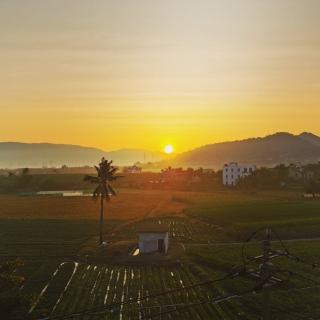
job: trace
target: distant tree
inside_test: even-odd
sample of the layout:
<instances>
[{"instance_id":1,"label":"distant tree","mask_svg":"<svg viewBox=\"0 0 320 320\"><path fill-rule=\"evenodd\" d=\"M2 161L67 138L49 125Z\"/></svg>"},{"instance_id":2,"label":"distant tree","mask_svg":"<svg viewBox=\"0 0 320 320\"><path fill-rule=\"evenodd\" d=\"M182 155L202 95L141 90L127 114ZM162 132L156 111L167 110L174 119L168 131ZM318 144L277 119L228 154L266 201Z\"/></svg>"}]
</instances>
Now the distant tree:
<instances>
[{"instance_id":1,"label":"distant tree","mask_svg":"<svg viewBox=\"0 0 320 320\"><path fill-rule=\"evenodd\" d=\"M282 184L286 182L287 176L287 169L284 165L280 165L273 168L267 168L263 167L256 170L250 175L246 177L240 179L237 185L240 188L249 188L247 189L256 188L278 188L282 186Z\"/></svg>"},{"instance_id":2,"label":"distant tree","mask_svg":"<svg viewBox=\"0 0 320 320\"><path fill-rule=\"evenodd\" d=\"M29 319L28 314L31 304L31 299L23 294L20 289L21 285L24 280L23 278L16 275L15 271L23 262L16 260L11 262L5 262L0 265L0 313L1 319L12 320L22 320Z\"/></svg>"},{"instance_id":3,"label":"distant tree","mask_svg":"<svg viewBox=\"0 0 320 320\"><path fill-rule=\"evenodd\" d=\"M22 169L22 170L21 174L24 175L28 175L30 171L29 168L26 168Z\"/></svg>"},{"instance_id":4,"label":"distant tree","mask_svg":"<svg viewBox=\"0 0 320 320\"><path fill-rule=\"evenodd\" d=\"M288 167L285 166L287 165L281 164L277 166L274 169L276 170L279 180L281 180L282 183L284 181L287 180L288 176Z\"/></svg>"},{"instance_id":5,"label":"distant tree","mask_svg":"<svg viewBox=\"0 0 320 320\"><path fill-rule=\"evenodd\" d=\"M200 167L196 170L196 174L200 176L202 176L204 173L204 171L202 167Z\"/></svg>"},{"instance_id":6,"label":"distant tree","mask_svg":"<svg viewBox=\"0 0 320 320\"><path fill-rule=\"evenodd\" d=\"M84 180L96 185L96 187L93 193L93 198L100 198L100 217L99 240L99 245L103 244L103 236L104 214L104 201L109 201L111 195L116 196L116 192L115 191L110 184L110 182L115 180L120 177L115 174L119 170L112 165L112 161L109 161L103 158L100 163L99 166L95 166L97 172L97 176L88 176L90 175L85 176Z\"/></svg>"},{"instance_id":7,"label":"distant tree","mask_svg":"<svg viewBox=\"0 0 320 320\"><path fill-rule=\"evenodd\" d=\"M306 190L306 192L314 195L316 194L320 194L320 182L312 181L311 181L307 187Z\"/></svg>"}]
</instances>

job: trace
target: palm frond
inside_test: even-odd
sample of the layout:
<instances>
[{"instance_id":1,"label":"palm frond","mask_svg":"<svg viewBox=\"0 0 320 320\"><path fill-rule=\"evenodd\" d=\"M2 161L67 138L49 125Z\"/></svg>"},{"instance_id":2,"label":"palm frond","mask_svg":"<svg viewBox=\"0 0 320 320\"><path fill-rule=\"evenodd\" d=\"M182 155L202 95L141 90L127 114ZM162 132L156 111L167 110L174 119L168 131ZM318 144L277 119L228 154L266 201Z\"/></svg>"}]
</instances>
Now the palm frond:
<instances>
[{"instance_id":1,"label":"palm frond","mask_svg":"<svg viewBox=\"0 0 320 320\"><path fill-rule=\"evenodd\" d=\"M105 188L105 200L108 201L110 200L110 189L108 183L106 183Z\"/></svg>"},{"instance_id":2,"label":"palm frond","mask_svg":"<svg viewBox=\"0 0 320 320\"><path fill-rule=\"evenodd\" d=\"M118 168L117 167L113 167L111 168L110 168L108 172L108 176L112 177L112 176L116 175L115 174L118 170Z\"/></svg>"},{"instance_id":3,"label":"palm frond","mask_svg":"<svg viewBox=\"0 0 320 320\"><path fill-rule=\"evenodd\" d=\"M99 167L98 166L94 166L97 172L97 173L99 177L101 171Z\"/></svg>"},{"instance_id":4,"label":"palm frond","mask_svg":"<svg viewBox=\"0 0 320 320\"><path fill-rule=\"evenodd\" d=\"M88 176L85 176L83 180L91 183L95 183L95 184L99 183L99 178L95 176L91 176L87 175Z\"/></svg>"},{"instance_id":5,"label":"palm frond","mask_svg":"<svg viewBox=\"0 0 320 320\"><path fill-rule=\"evenodd\" d=\"M102 194L101 190L101 186L99 184L93 192L93 198L97 198L98 197Z\"/></svg>"},{"instance_id":6,"label":"palm frond","mask_svg":"<svg viewBox=\"0 0 320 320\"><path fill-rule=\"evenodd\" d=\"M109 201L111 195L115 196L116 192L109 183L110 182L122 177L123 176L116 175L118 168L112 165L113 161L111 160L109 161L104 158L102 158L98 166L94 166L97 172L97 176L92 176L88 175L84 177L84 181L86 181L97 185L96 189L93 192L93 197L95 198L100 197L104 200Z\"/></svg>"},{"instance_id":7,"label":"palm frond","mask_svg":"<svg viewBox=\"0 0 320 320\"><path fill-rule=\"evenodd\" d=\"M117 178L122 178L125 176L121 175L115 175L117 176L113 176L108 179L109 181L113 181L119 179Z\"/></svg>"},{"instance_id":8,"label":"palm frond","mask_svg":"<svg viewBox=\"0 0 320 320\"><path fill-rule=\"evenodd\" d=\"M116 192L110 184L108 184L108 189L109 187L110 193L114 196L118 195L116 193Z\"/></svg>"}]
</instances>

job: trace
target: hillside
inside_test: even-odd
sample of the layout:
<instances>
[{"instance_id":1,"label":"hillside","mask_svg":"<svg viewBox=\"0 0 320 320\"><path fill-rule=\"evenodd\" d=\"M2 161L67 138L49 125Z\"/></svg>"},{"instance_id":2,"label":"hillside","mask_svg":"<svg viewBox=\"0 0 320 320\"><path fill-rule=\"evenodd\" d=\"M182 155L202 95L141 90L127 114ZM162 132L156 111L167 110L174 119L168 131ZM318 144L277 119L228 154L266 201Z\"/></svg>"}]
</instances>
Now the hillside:
<instances>
[{"instance_id":1,"label":"hillside","mask_svg":"<svg viewBox=\"0 0 320 320\"><path fill-rule=\"evenodd\" d=\"M169 164L176 166L201 166L219 168L225 163L232 161L236 161L240 163L251 164L255 164L261 166L270 166L282 163L287 164L297 162L307 163L310 162L315 162L320 160L320 137L310 133L305 132L299 135L294 135L289 133L281 132L261 138L254 138L238 141L218 143L204 146L176 156Z\"/></svg>"},{"instance_id":2,"label":"hillside","mask_svg":"<svg viewBox=\"0 0 320 320\"><path fill-rule=\"evenodd\" d=\"M41 143L34 144L11 142L4 142L0 143L0 168L34 167L51 166L60 166L64 164L71 166L83 166L96 164L99 159L103 156L114 161L115 165L131 165L136 162L158 162L158 167L162 167L170 165L175 166L191 166L196 167L201 166L219 169L225 163L232 161L248 164L255 164L261 166L270 166L282 163L287 164L297 162L307 163L310 162L316 162L320 160L320 137L311 133L305 132L298 135L294 135L289 133L281 132L261 138L252 138L239 141L225 142L206 145L198 148L178 155L171 160L163 161L164 155L140 149L123 149L115 151L105 151L101 149L72 145Z\"/></svg>"},{"instance_id":3,"label":"hillside","mask_svg":"<svg viewBox=\"0 0 320 320\"><path fill-rule=\"evenodd\" d=\"M65 164L69 166L83 166L96 164L99 159L104 156L109 159L113 159L116 165L131 165L138 161L157 161L161 160L161 156L145 150L133 149L125 149L108 152L100 149L73 145L54 144L44 143L34 143L2 142L0 145L0 168L34 167L51 166L60 166Z\"/></svg>"}]
</instances>

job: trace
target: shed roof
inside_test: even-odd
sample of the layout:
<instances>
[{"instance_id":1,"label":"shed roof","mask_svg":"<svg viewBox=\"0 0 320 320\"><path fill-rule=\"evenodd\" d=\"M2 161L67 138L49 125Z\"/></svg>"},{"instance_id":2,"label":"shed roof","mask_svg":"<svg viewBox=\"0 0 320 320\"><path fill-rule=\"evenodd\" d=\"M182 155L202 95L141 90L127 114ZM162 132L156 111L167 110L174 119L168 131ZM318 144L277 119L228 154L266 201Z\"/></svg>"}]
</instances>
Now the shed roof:
<instances>
[{"instance_id":1,"label":"shed roof","mask_svg":"<svg viewBox=\"0 0 320 320\"><path fill-rule=\"evenodd\" d=\"M137 229L137 233L167 233L169 230L168 226L164 224L142 224L144 225L140 225Z\"/></svg>"}]
</instances>

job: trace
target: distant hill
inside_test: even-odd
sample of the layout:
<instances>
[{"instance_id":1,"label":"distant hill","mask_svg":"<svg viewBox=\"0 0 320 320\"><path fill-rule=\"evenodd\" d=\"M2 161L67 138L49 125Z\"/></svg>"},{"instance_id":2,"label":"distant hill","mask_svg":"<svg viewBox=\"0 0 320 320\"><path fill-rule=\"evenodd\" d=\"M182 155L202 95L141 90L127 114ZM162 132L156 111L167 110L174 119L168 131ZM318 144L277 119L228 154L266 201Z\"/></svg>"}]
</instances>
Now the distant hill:
<instances>
[{"instance_id":1,"label":"distant hill","mask_svg":"<svg viewBox=\"0 0 320 320\"><path fill-rule=\"evenodd\" d=\"M221 168L223 164L232 161L236 161L245 164L255 164L261 166L271 166L282 163L288 164L297 162L306 163L320 161L320 137L313 134L305 132L299 135L295 135L285 132L281 132L261 138L254 138L238 141L227 142L211 144L177 155L169 164L176 166L200 166L217 168Z\"/></svg>"},{"instance_id":2,"label":"distant hill","mask_svg":"<svg viewBox=\"0 0 320 320\"><path fill-rule=\"evenodd\" d=\"M108 159L112 159L116 165L131 165L136 162L158 161L162 159L160 154L154 153L146 150L134 149L124 149L108 152L100 149L80 146L76 145L51 144L47 143L36 143L2 142L0 145L0 168L36 167L51 166L56 166L58 167L63 165L74 166L83 166L96 164L103 156Z\"/></svg>"},{"instance_id":3,"label":"distant hill","mask_svg":"<svg viewBox=\"0 0 320 320\"><path fill-rule=\"evenodd\" d=\"M54 166L59 167L65 164L69 166L78 166L92 165L97 163L102 156L113 160L115 164L120 166L131 165L136 162L158 162L157 167L162 167L170 165L174 166L193 167L203 166L217 169L222 167L223 164L231 161L235 161L245 164L255 164L259 166L272 166L281 163L287 164L296 162L307 163L320 161L320 137L310 133L306 132L296 135L284 132L281 132L261 138L252 138L244 140L211 144L180 154L169 160L164 160L164 155L140 149L122 149L114 151L106 151L96 148L85 147L76 145L51 144L47 143L37 143L33 144L14 142L0 142L0 168L10 168Z\"/></svg>"}]
</instances>

